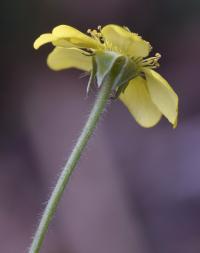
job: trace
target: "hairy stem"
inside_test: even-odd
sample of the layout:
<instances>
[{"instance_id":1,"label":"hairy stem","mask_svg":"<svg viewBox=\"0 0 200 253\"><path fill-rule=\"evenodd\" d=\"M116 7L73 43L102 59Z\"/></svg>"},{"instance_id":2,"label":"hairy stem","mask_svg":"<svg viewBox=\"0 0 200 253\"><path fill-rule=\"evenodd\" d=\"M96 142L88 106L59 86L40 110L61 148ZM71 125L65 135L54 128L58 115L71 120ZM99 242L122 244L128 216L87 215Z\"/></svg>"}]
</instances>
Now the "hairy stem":
<instances>
[{"instance_id":1,"label":"hairy stem","mask_svg":"<svg viewBox=\"0 0 200 253\"><path fill-rule=\"evenodd\" d=\"M94 130L101 115L104 110L110 96L112 87L112 80L107 79L102 85L93 107L86 123L69 158L59 177L55 187L49 199L46 207L41 218L40 222L35 234L31 245L28 253L38 253L41 247L46 233L49 225L55 212L60 200L71 175L79 160L83 151L87 144Z\"/></svg>"}]
</instances>

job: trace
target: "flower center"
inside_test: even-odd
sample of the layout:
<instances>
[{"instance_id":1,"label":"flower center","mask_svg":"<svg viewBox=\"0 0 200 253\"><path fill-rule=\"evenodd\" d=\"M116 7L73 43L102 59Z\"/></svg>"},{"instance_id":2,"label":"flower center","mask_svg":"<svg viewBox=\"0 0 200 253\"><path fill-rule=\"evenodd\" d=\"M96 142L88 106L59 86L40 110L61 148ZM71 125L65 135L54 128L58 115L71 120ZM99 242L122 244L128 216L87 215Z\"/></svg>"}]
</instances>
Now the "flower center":
<instances>
[{"instance_id":1,"label":"flower center","mask_svg":"<svg viewBox=\"0 0 200 253\"><path fill-rule=\"evenodd\" d=\"M98 26L96 31L94 28L94 30L90 29L87 30L87 33L95 40L102 44L104 44L105 41L103 36L101 32L101 26Z\"/></svg>"},{"instance_id":2,"label":"flower center","mask_svg":"<svg viewBox=\"0 0 200 253\"><path fill-rule=\"evenodd\" d=\"M104 50L109 51L113 51L118 53L123 54L123 51L121 49L114 45L104 37L101 31L101 26L99 26L98 25L97 30L88 29L87 32L91 37L103 46Z\"/></svg>"},{"instance_id":3,"label":"flower center","mask_svg":"<svg viewBox=\"0 0 200 253\"><path fill-rule=\"evenodd\" d=\"M96 30L88 29L87 32L94 40L98 41L98 42L105 51L111 51L124 55L124 51L113 44L105 38L104 37L101 31L101 26L98 26ZM130 58L136 65L139 72L142 71L142 68L146 68L155 69L159 67L160 65L158 62L161 57L162 56L158 53L156 53L155 56L143 59L145 58L141 57L131 57L127 55L126 56L130 57ZM126 27L123 28L130 32L130 30Z\"/></svg>"}]
</instances>

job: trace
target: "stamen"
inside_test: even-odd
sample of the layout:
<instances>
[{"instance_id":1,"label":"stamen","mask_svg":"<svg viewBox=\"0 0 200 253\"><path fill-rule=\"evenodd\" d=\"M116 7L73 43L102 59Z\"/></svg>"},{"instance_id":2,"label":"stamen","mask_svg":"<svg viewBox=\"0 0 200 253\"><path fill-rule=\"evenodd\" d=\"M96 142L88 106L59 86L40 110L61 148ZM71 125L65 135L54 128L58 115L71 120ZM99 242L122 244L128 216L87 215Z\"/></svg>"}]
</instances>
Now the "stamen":
<instances>
[{"instance_id":1,"label":"stamen","mask_svg":"<svg viewBox=\"0 0 200 253\"><path fill-rule=\"evenodd\" d=\"M161 65L158 63L158 61L161 57L162 56L158 53L156 53L154 57L152 57L145 59L141 61L141 66L143 67L147 67L153 69L157 68Z\"/></svg>"},{"instance_id":2,"label":"stamen","mask_svg":"<svg viewBox=\"0 0 200 253\"><path fill-rule=\"evenodd\" d=\"M100 33L102 29L102 27L100 25L97 27L97 29Z\"/></svg>"},{"instance_id":3,"label":"stamen","mask_svg":"<svg viewBox=\"0 0 200 253\"><path fill-rule=\"evenodd\" d=\"M93 30L89 29L87 31L88 35L89 33L91 37L96 40L102 44L104 44L105 41L102 35L101 30L101 26L99 26L98 25L97 30Z\"/></svg>"},{"instance_id":4,"label":"stamen","mask_svg":"<svg viewBox=\"0 0 200 253\"><path fill-rule=\"evenodd\" d=\"M142 61L143 58L141 57L136 57L138 58L132 57L131 58L136 64Z\"/></svg>"},{"instance_id":5,"label":"stamen","mask_svg":"<svg viewBox=\"0 0 200 253\"><path fill-rule=\"evenodd\" d=\"M93 50L89 48L80 48L83 52L83 54L87 56L91 56L95 54L94 50Z\"/></svg>"}]
</instances>

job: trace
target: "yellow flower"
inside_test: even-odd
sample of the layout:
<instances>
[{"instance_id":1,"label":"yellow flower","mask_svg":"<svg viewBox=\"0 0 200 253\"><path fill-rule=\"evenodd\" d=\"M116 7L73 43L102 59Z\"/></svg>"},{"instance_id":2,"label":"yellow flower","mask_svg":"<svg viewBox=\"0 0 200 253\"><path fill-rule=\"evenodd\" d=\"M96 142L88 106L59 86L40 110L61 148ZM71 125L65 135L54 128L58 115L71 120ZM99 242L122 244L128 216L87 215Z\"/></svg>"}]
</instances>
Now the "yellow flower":
<instances>
[{"instance_id":1,"label":"yellow flower","mask_svg":"<svg viewBox=\"0 0 200 253\"><path fill-rule=\"evenodd\" d=\"M61 25L54 28L52 33L42 34L34 43L34 48L37 49L42 45L50 42L55 46L54 50L50 53L47 59L48 66L54 70L60 70L74 67L92 73L89 83L89 87L95 77L99 87L105 78L111 75L113 82L113 90L116 91L116 95L125 105L138 123L144 127L151 127L158 123L163 114L175 128L177 124L178 110L178 97L166 80L153 69L159 67L158 61L160 57L158 53L153 57L147 58L151 50L151 45L146 41L141 38L138 34L130 32L128 28L115 25L107 25L102 28L100 27L96 30L88 30L88 35L84 34L71 26Z\"/></svg>"}]
</instances>

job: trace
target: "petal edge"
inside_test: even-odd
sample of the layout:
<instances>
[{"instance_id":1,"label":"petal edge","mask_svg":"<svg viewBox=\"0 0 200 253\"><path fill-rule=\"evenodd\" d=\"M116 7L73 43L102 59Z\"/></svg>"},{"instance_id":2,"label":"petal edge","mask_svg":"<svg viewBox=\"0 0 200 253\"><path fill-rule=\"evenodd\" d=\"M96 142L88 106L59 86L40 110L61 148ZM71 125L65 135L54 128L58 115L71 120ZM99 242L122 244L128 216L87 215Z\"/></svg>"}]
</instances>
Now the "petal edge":
<instances>
[{"instance_id":1,"label":"petal edge","mask_svg":"<svg viewBox=\"0 0 200 253\"><path fill-rule=\"evenodd\" d=\"M147 81L147 85L151 98L153 102L174 127L176 127L177 123L178 113L178 97L177 95L167 81L159 74L155 71L151 69L144 69L144 71Z\"/></svg>"},{"instance_id":2,"label":"petal edge","mask_svg":"<svg viewBox=\"0 0 200 253\"><path fill-rule=\"evenodd\" d=\"M55 41L55 37L50 33L46 33L41 35L35 40L33 45L34 49L38 49L43 45L53 41L54 39Z\"/></svg>"},{"instance_id":3,"label":"petal edge","mask_svg":"<svg viewBox=\"0 0 200 253\"><path fill-rule=\"evenodd\" d=\"M131 32L124 28L120 26L112 24L103 27L101 31L103 35L108 41L112 43L112 45L126 52L131 56L138 57L144 57L148 56L149 52L151 51L151 47L150 43L142 39L138 34Z\"/></svg>"},{"instance_id":4,"label":"petal edge","mask_svg":"<svg viewBox=\"0 0 200 253\"><path fill-rule=\"evenodd\" d=\"M75 68L86 71L90 71L92 67L92 60L90 56L86 56L82 54L79 50L70 48L71 49L65 48L56 47L48 56L47 61L48 66L52 69L56 71L57 71L70 68Z\"/></svg>"}]
</instances>

